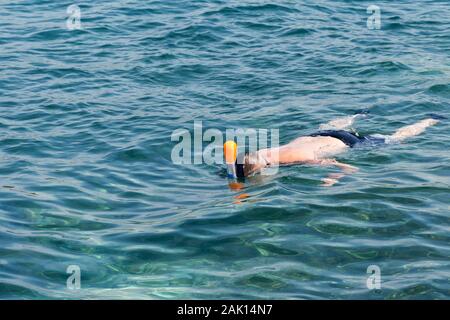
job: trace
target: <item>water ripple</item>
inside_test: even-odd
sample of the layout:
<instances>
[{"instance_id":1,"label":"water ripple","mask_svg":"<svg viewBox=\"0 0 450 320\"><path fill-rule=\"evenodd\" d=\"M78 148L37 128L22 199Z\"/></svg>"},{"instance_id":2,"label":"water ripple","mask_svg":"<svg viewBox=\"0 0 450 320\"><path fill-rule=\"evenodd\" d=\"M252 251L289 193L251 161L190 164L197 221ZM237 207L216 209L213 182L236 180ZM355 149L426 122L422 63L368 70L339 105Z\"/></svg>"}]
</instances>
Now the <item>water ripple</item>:
<instances>
[{"instance_id":1,"label":"water ripple","mask_svg":"<svg viewBox=\"0 0 450 320\"><path fill-rule=\"evenodd\" d=\"M420 4L381 2L382 30L367 30L367 3L323 0L310 3L286 0L274 1L100 1L80 5L82 29L70 31L66 27L68 2L34 1L1 4L0 70L0 298L131 299L215 298L273 299L449 299L449 150L448 122L443 122L405 143L387 147L354 150L338 159L361 168L333 188L320 187L320 179L335 169L311 167L282 167L274 177L250 179L241 190L229 190L223 169L214 165L173 165L171 133L180 127L193 131L193 121L203 121L204 128L279 128L281 143L316 129L321 123L363 108L371 108L371 116L356 125L361 133L392 133L399 127L421 119L431 112L449 117L449 6L442 1L428 0ZM79 264L82 274L82 291L66 290L67 266ZM378 265L382 272L382 289L371 291L366 286L368 265Z\"/></svg>"}]
</instances>

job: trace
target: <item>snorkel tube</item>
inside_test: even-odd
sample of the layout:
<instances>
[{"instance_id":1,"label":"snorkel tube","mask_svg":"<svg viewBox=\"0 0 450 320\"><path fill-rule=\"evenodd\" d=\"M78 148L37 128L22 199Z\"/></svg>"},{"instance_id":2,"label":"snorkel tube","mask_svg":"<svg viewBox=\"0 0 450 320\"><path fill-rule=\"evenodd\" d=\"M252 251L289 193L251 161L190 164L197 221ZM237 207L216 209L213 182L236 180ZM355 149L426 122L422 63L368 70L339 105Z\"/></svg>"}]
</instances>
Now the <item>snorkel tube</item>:
<instances>
[{"instance_id":1,"label":"snorkel tube","mask_svg":"<svg viewBox=\"0 0 450 320\"><path fill-rule=\"evenodd\" d=\"M229 179L237 179L236 165L237 153L237 145L234 141L230 140L224 143L224 152L225 162L227 170L227 175Z\"/></svg>"},{"instance_id":2,"label":"snorkel tube","mask_svg":"<svg viewBox=\"0 0 450 320\"><path fill-rule=\"evenodd\" d=\"M235 191L238 191L244 188L244 184L238 181L238 179L242 179L244 175L243 172L243 168L242 164L238 164L237 157L237 145L234 141L230 140L224 143L224 156L227 170L228 184L230 188ZM243 195L239 195L245 198L249 195L245 194Z\"/></svg>"}]
</instances>

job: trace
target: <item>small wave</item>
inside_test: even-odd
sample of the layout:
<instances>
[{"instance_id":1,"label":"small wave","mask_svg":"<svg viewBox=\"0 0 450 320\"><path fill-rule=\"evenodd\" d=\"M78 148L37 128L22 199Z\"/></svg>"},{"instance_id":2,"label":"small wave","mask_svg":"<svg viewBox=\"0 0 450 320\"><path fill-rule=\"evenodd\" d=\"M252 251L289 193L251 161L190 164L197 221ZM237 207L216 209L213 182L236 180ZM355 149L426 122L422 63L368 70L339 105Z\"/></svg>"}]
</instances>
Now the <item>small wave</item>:
<instances>
[{"instance_id":1,"label":"small wave","mask_svg":"<svg viewBox=\"0 0 450 320\"><path fill-rule=\"evenodd\" d=\"M151 160L151 157L149 153L143 149L138 147L131 147L129 148L116 151L115 151L107 155L106 158L109 161L114 161L135 162L147 162Z\"/></svg>"},{"instance_id":2,"label":"small wave","mask_svg":"<svg viewBox=\"0 0 450 320\"><path fill-rule=\"evenodd\" d=\"M427 89L427 92L434 95L437 95L445 97L450 97L450 84L437 84L432 86Z\"/></svg>"},{"instance_id":3,"label":"small wave","mask_svg":"<svg viewBox=\"0 0 450 320\"><path fill-rule=\"evenodd\" d=\"M304 28L298 27L300 28L290 28L282 32L281 35L282 36L288 37L289 36L304 36L312 34L315 31L312 29Z\"/></svg>"},{"instance_id":4,"label":"small wave","mask_svg":"<svg viewBox=\"0 0 450 320\"><path fill-rule=\"evenodd\" d=\"M411 68L405 64L397 61L387 60L389 61L383 61L371 63L363 67L357 67L355 74L358 75L369 75L389 73L393 73L410 70Z\"/></svg>"},{"instance_id":5,"label":"small wave","mask_svg":"<svg viewBox=\"0 0 450 320\"><path fill-rule=\"evenodd\" d=\"M202 14L208 16L219 14L224 15L234 16L242 14L248 14L248 13L252 14L256 12L262 13L267 12L274 14L281 12L288 13L295 13L300 11L294 7L290 7L279 4L271 3L256 5L240 5L232 7L233 6L225 6L221 8L207 11Z\"/></svg>"},{"instance_id":6,"label":"small wave","mask_svg":"<svg viewBox=\"0 0 450 320\"><path fill-rule=\"evenodd\" d=\"M56 29L53 29L35 32L27 36L28 40L35 41L49 41L61 39L66 39L68 30L67 32L65 29L60 28ZM74 31L77 32L82 32L84 31L78 30Z\"/></svg>"}]
</instances>

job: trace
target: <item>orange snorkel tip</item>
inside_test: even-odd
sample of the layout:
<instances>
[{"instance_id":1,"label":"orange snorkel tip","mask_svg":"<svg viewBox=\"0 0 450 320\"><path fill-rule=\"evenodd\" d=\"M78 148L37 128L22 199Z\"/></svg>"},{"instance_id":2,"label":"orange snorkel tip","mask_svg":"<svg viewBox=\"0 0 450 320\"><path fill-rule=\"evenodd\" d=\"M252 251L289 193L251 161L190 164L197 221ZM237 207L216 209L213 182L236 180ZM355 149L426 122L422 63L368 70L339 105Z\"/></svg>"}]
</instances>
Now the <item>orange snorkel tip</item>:
<instances>
[{"instance_id":1,"label":"orange snorkel tip","mask_svg":"<svg viewBox=\"0 0 450 320\"><path fill-rule=\"evenodd\" d=\"M234 164L236 160L237 154L237 145L234 141L230 140L224 143L224 155L226 164Z\"/></svg>"},{"instance_id":2,"label":"orange snorkel tip","mask_svg":"<svg viewBox=\"0 0 450 320\"><path fill-rule=\"evenodd\" d=\"M227 173L229 178L233 178L233 179L237 178L236 171L236 166L235 166L237 155L237 145L234 141L230 140L224 143L224 154L225 162L227 166Z\"/></svg>"}]
</instances>

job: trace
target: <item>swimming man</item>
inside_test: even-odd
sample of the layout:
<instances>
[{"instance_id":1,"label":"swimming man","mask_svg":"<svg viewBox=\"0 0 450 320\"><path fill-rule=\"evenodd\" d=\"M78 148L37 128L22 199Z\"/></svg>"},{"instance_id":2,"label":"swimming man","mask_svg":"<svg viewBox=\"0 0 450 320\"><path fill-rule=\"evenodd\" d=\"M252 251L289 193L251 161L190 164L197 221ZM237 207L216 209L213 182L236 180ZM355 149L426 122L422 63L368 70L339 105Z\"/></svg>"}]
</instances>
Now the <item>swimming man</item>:
<instances>
[{"instance_id":1,"label":"swimming man","mask_svg":"<svg viewBox=\"0 0 450 320\"><path fill-rule=\"evenodd\" d=\"M234 170L238 178L242 178L254 175L266 167L282 165L299 164L330 166L335 166L341 169L341 173L333 174L322 180L324 186L332 186L342 177L347 173L352 173L359 170L355 167L338 161L333 157L357 146L372 144L377 145L401 142L406 139L424 132L427 127L434 125L440 121L443 117L436 115L431 116L414 124L403 127L399 129L392 135L375 135L361 136L356 133L345 130L351 127L357 117L364 115L360 114L356 114L351 116L337 119L330 122L324 125L320 126L320 131L306 136L302 136L297 138L285 145L275 148L262 149L258 151L243 156L236 161Z\"/></svg>"}]
</instances>

